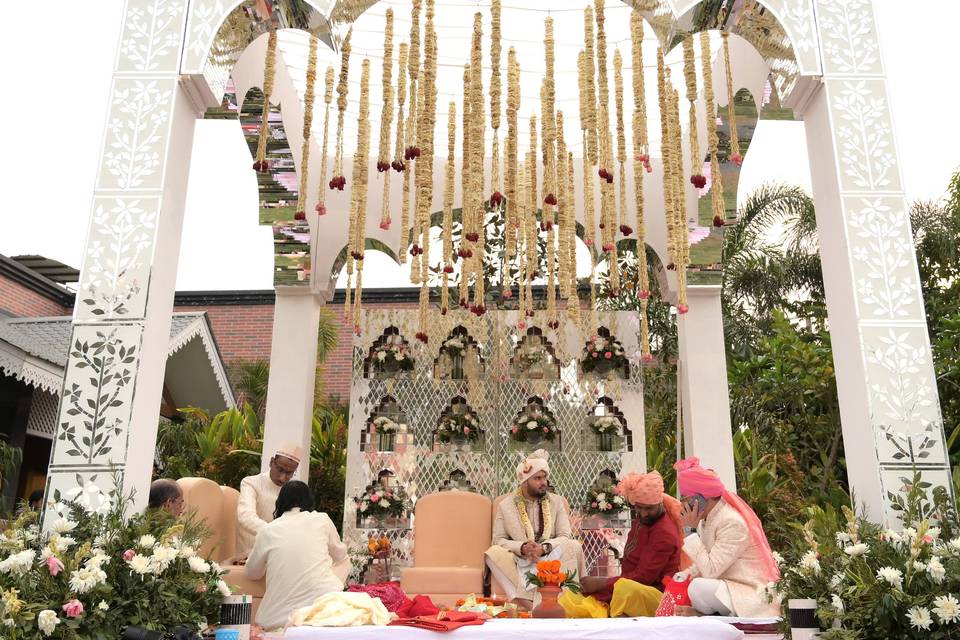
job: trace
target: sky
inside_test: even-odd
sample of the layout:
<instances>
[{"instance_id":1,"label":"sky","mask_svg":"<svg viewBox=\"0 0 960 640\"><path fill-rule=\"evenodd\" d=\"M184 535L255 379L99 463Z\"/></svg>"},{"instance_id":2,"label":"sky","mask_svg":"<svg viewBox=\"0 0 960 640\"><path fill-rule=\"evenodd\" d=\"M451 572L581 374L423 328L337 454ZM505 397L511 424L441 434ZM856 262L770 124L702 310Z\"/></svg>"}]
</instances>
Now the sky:
<instances>
[{"instance_id":1,"label":"sky","mask_svg":"<svg viewBox=\"0 0 960 640\"><path fill-rule=\"evenodd\" d=\"M0 255L41 254L80 268L124 3L120 0L79 3L69 0L46 2L46 19L42 27L10 29L0 41L0 59L17 62L4 65L7 99L0 101L0 121L6 122L6 168L0 175ZM953 117L960 99L960 83L951 82L944 62L955 38L954 25L960 22L960 3L937 0L916 0L908 5L885 0L875 3L888 87L908 200L933 200L942 196L952 172L960 167L960 130ZM177 282L178 290L266 289L272 286L272 248L270 228L257 226L257 192L249 155L236 121L197 121ZM739 197L767 181L776 180L811 188L802 123L760 122L742 170ZM364 286L409 286L409 279L386 257L368 260ZM540 36L523 35L529 16L505 26L504 38L516 38L522 56L525 49L536 50ZM567 29L576 29L571 17L559 11L555 15L558 43L571 38ZM357 46L382 54L382 40L375 34L358 33ZM403 2L397 0L397 43L409 28ZM612 41L623 21L610 19ZM553 4L579 6L584 2L565 1ZM540 68L521 59L524 68ZM455 28L445 37L458 38Z\"/></svg>"}]
</instances>

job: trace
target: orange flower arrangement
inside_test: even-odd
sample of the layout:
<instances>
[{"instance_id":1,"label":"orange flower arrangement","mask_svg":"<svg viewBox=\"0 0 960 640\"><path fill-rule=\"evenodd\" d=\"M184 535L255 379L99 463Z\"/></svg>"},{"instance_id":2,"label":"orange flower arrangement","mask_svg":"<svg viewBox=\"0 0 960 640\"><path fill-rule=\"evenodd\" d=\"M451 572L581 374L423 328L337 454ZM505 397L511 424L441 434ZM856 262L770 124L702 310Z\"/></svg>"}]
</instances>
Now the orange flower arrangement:
<instances>
[{"instance_id":1,"label":"orange flower arrangement","mask_svg":"<svg viewBox=\"0 0 960 640\"><path fill-rule=\"evenodd\" d=\"M576 572L575 570L568 574L561 570L561 564L559 560L553 560L549 561L538 561L536 573L528 572L526 575L530 583L539 587L551 587L564 588L577 593L581 592L580 586L576 579Z\"/></svg>"},{"instance_id":2,"label":"orange flower arrangement","mask_svg":"<svg viewBox=\"0 0 960 640\"><path fill-rule=\"evenodd\" d=\"M384 536L379 538L373 537L369 537L367 548L372 558L379 559L384 559L388 557L391 551L391 543L387 537Z\"/></svg>"}]
</instances>

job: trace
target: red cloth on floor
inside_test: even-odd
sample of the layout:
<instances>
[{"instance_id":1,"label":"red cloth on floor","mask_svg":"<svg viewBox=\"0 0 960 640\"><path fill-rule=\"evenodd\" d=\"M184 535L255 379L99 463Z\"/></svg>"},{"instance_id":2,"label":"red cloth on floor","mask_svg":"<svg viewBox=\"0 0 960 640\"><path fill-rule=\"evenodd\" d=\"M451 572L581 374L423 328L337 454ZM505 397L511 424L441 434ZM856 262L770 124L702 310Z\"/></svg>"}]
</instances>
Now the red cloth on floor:
<instances>
[{"instance_id":1,"label":"red cloth on floor","mask_svg":"<svg viewBox=\"0 0 960 640\"><path fill-rule=\"evenodd\" d=\"M390 612L397 613L405 607L409 607L412 603L401 588L399 582L393 581L368 585L354 584L349 585L346 591L353 592L365 592L373 598L379 598L385 607ZM434 615L437 611L433 611Z\"/></svg>"},{"instance_id":2,"label":"red cloth on floor","mask_svg":"<svg viewBox=\"0 0 960 640\"><path fill-rule=\"evenodd\" d=\"M675 581L670 575L663 578L665 590L660 603L655 614L657 617L668 616L673 616L677 606L690 606L691 602L688 593L691 580Z\"/></svg>"},{"instance_id":3,"label":"red cloth on floor","mask_svg":"<svg viewBox=\"0 0 960 640\"><path fill-rule=\"evenodd\" d=\"M423 595L415 595L413 600L396 611L397 615L401 618L415 618L419 616L436 616L440 611L431 600L429 596Z\"/></svg>"},{"instance_id":4,"label":"red cloth on floor","mask_svg":"<svg viewBox=\"0 0 960 640\"><path fill-rule=\"evenodd\" d=\"M390 623L391 626L407 626L440 632L448 632L464 626L482 625L491 616L481 613L446 611L439 615L433 615L399 619Z\"/></svg>"}]
</instances>

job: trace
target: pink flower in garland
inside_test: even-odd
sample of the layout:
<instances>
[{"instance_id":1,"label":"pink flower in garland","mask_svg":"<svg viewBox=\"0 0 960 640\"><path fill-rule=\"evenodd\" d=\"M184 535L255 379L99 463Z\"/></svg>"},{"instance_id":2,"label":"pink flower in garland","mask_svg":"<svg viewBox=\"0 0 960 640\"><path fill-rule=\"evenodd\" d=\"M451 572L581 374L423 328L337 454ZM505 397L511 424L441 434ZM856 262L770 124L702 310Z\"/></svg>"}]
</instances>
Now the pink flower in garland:
<instances>
[{"instance_id":1,"label":"pink flower in garland","mask_svg":"<svg viewBox=\"0 0 960 640\"><path fill-rule=\"evenodd\" d=\"M64 565L58 558L51 556L46 560L46 564L50 575L56 577L64 569Z\"/></svg>"},{"instance_id":2,"label":"pink flower in garland","mask_svg":"<svg viewBox=\"0 0 960 640\"><path fill-rule=\"evenodd\" d=\"M605 353L604 356L606 359L611 359L612 357L612 353L608 351L608 352Z\"/></svg>"},{"instance_id":3,"label":"pink flower in garland","mask_svg":"<svg viewBox=\"0 0 960 640\"><path fill-rule=\"evenodd\" d=\"M83 614L84 610L83 604L75 598L62 605L62 609L68 618L76 618Z\"/></svg>"},{"instance_id":4,"label":"pink flower in garland","mask_svg":"<svg viewBox=\"0 0 960 640\"><path fill-rule=\"evenodd\" d=\"M136 552L132 549L127 549L123 554L123 558L125 562L130 562L136 554Z\"/></svg>"},{"instance_id":5,"label":"pink flower in garland","mask_svg":"<svg viewBox=\"0 0 960 640\"><path fill-rule=\"evenodd\" d=\"M374 494L370 496L370 501L374 503L378 502L380 498L379 497L378 495Z\"/></svg>"}]
</instances>

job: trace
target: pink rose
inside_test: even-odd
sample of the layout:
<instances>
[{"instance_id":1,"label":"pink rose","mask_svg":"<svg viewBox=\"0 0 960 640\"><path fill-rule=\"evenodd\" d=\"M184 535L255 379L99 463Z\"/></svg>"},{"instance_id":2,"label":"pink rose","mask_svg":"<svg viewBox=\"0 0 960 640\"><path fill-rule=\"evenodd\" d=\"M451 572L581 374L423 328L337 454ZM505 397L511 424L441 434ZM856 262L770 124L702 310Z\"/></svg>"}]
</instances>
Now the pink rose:
<instances>
[{"instance_id":1,"label":"pink rose","mask_svg":"<svg viewBox=\"0 0 960 640\"><path fill-rule=\"evenodd\" d=\"M74 598L62 606L62 609L68 618L76 618L83 614L84 610L83 604L78 600Z\"/></svg>"},{"instance_id":2,"label":"pink rose","mask_svg":"<svg viewBox=\"0 0 960 640\"><path fill-rule=\"evenodd\" d=\"M516 434L518 432L518 428L517 427L513 427L510 432Z\"/></svg>"},{"instance_id":3,"label":"pink rose","mask_svg":"<svg viewBox=\"0 0 960 640\"><path fill-rule=\"evenodd\" d=\"M136 552L132 549L127 549L123 554L123 559L127 562L131 561L136 554Z\"/></svg>"},{"instance_id":4,"label":"pink rose","mask_svg":"<svg viewBox=\"0 0 960 640\"><path fill-rule=\"evenodd\" d=\"M465 434L469 434L470 430L470 428L468 427L464 427L463 432Z\"/></svg>"},{"instance_id":5,"label":"pink rose","mask_svg":"<svg viewBox=\"0 0 960 640\"><path fill-rule=\"evenodd\" d=\"M373 495L371 495L370 500L371 502L375 502L374 503L379 501L379 496L375 494Z\"/></svg>"},{"instance_id":6,"label":"pink rose","mask_svg":"<svg viewBox=\"0 0 960 640\"><path fill-rule=\"evenodd\" d=\"M591 505L592 508L597 508L598 506L599 505L595 502L591 503Z\"/></svg>"},{"instance_id":7,"label":"pink rose","mask_svg":"<svg viewBox=\"0 0 960 640\"><path fill-rule=\"evenodd\" d=\"M592 355L593 358L597 358L599 354L597 353L599 352L593 352Z\"/></svg>"},{"instance_id":8,"label":"pink rose","mask_svg":"<svg viewBox=\"0 0 960 640\"><path fill-rule=\"evenodd\" d=\"M933 543L934 539L931 535L927 534L928 535L924 535L923 540L925 543L929 544Z\"/></svg>"},{"instance_id":9,"label":"pink rose","mask_svg":"<svg viewBox=\"0 0 960 640\"><path fill-rule=\"evenodd\" d=\"M543 430L546 434L547 433L549 432L549 428L548 427L544 427Z\"/></svg>"},{"instance_id":10,"label":"pink rose","mask_svg":"<svg viewBox=\"0 0 960 640\"><path fill-rule=\"evenodd\" d=\"M608 351L608 352L605 353L604 356L606 359L611 359L612 357L612 353Z\"/></svg>"},{"instance_id":11,"label":"pink rose","mask_svg":"<svg viewBox=\"0 0 960 640\"><path fill-rule=\"evenodd\" d=\"M55 557L50 556L46 561L46 565L51 576L57 576L64 569L64 565L60 560Z\"/></svg>"}]
</instances>

